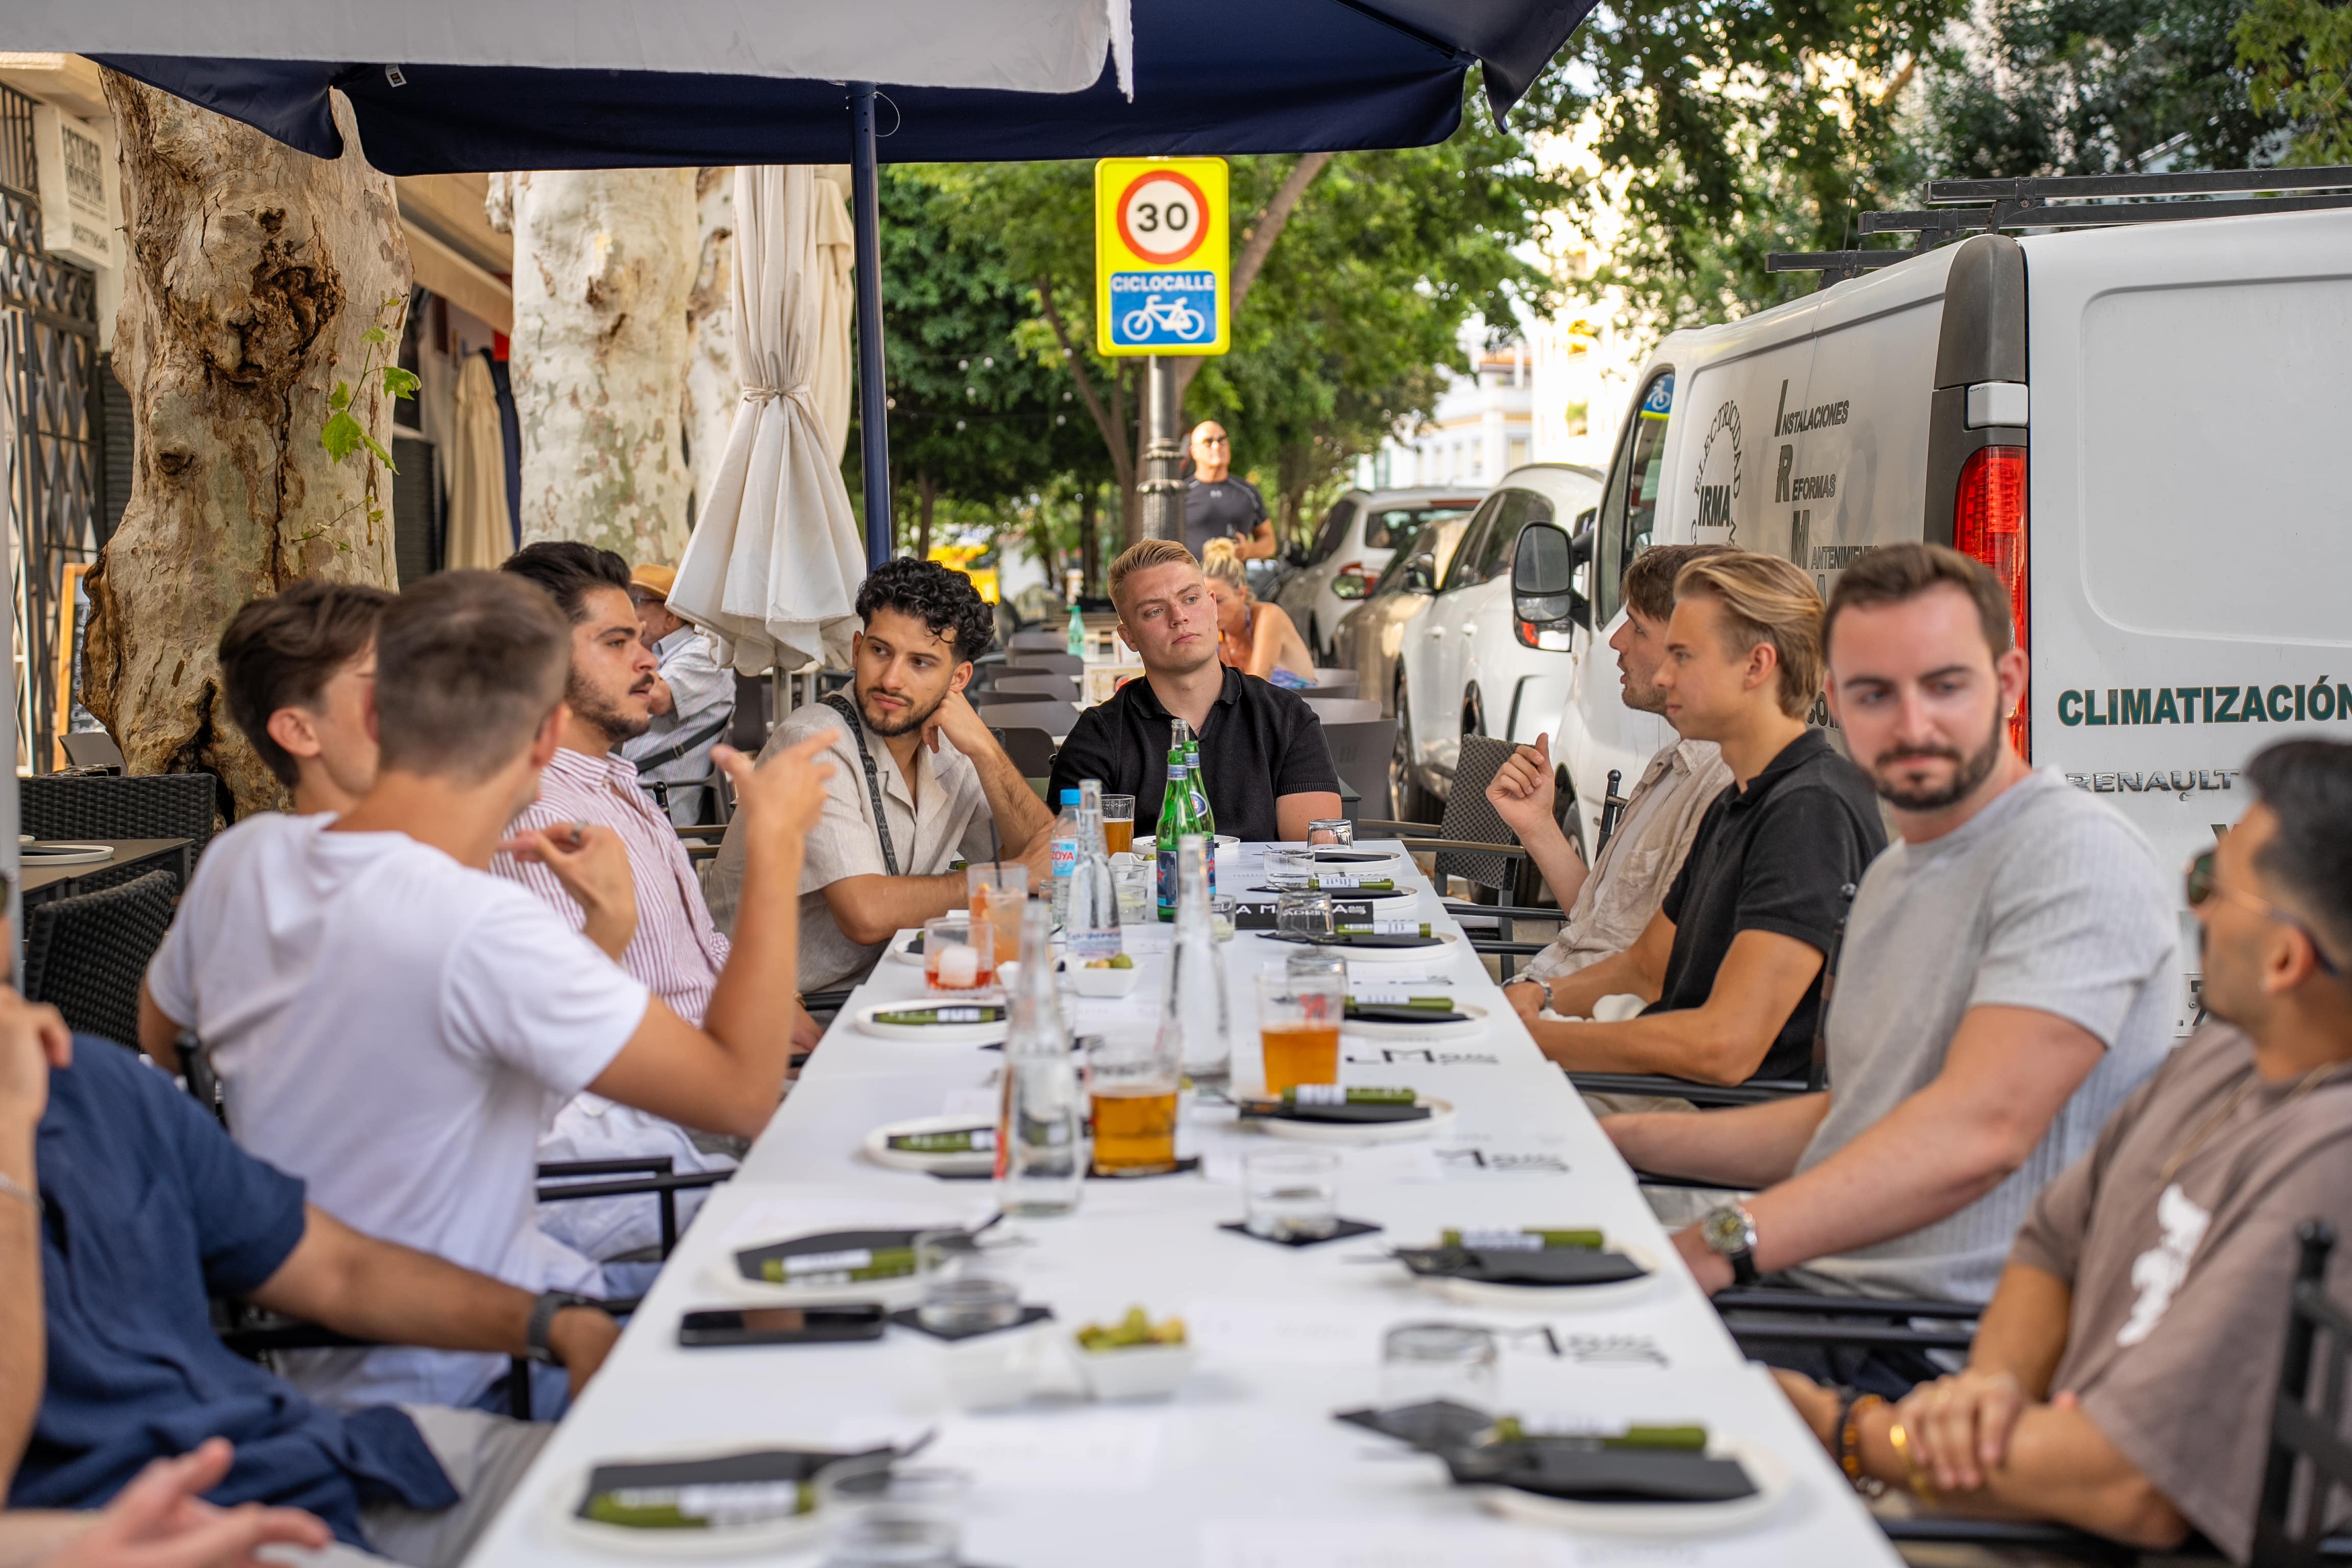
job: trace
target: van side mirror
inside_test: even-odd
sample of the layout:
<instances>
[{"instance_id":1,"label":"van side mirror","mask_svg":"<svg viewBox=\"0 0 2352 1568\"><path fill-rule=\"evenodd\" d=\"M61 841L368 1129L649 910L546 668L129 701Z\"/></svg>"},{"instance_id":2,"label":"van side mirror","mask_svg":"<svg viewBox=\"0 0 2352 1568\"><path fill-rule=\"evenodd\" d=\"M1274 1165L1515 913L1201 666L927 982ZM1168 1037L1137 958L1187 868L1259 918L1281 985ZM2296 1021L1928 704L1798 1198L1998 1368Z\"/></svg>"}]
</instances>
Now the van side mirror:
<instances>
[{"instance_id":1,"label":"van side mirror","mask_svg":"<svg viewBox=\"0 0 2352 1568\"><path fill-rule=\"evenodd\" d=\"M1522 531L1517 542L1511 577L1514 614L1518 620L1541 627L1588 617L1588 600L1575 586L1577 570L1591 555L1592 534L1589 526L1574 538L1551 526L1531 526Z\"/></svg>"}]
</instances>

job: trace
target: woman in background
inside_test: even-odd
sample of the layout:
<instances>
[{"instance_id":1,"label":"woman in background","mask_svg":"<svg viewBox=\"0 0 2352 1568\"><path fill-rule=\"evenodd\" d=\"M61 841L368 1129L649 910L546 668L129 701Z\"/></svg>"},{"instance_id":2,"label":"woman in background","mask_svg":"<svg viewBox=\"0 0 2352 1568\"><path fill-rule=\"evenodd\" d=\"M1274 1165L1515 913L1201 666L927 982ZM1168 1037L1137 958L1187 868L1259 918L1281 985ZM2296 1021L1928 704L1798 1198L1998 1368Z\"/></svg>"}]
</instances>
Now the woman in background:
<instances>
[{"instance_id":1,"label":"woman in background","mask_svg":"<svg viewBox=\"0 0 2352 1568\"><path fill-rule=\"evenodd\" d=\"M1202 564L1210 593L1217 606L1222 662L1287 689L1311 687L1315 684L1313 658L1290 616L1277 605L1255 601L1244 566L1230 539L1213 539L1205 544Z\"/></svg>"}]
</instances>

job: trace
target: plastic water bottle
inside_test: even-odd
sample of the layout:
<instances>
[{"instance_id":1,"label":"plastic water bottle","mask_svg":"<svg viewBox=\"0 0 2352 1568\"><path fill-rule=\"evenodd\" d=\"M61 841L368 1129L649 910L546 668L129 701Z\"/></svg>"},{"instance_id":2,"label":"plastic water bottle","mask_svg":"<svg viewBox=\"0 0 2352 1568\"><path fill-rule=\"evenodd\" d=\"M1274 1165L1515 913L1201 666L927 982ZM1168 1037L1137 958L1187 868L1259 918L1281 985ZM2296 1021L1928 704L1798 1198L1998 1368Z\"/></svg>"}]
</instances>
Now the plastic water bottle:
<instances>
[{"instance_id":1,"label":"plastic water bottle","mask_svg":"<svg viewBox=\"0 0 2352 1568\"><path fill-rule=\"evenodd\" d=\"M1075 602L1070 606L1067 622L1066 650L1071 656L1083 658L1086 648L1087 636L1080 608Z\"/></svg>"},{"instance_id":2,"label":"plastic water bottle","mask_svg":"<svg viewBox=\"0 0 2352 1568\"><path fill-rule=\"evenodd\" d=\"M1122 951L1117 888L1102 826L1101 783L1097 779L1081 780L1077 810L1078 840L1070 876L1056 885L1066 889L1061 925L1069 961L1114 957Z\"/></svg>"},{"instance_id":3,"label":"plastic water bottle","mask_svg":"<svg viewBox=\"0 0 2352 1568\"><path fill-rule=\"evenodd\" d=\"M1051 883L1050 911L1055 926L1061 926L1066 921L1071 874L1077 864L1083 837L1078 816L1080 791L1066 787L1060 794L1061 811L1051 829L1049 843Z\"/></svg>"},{"instance_id":4,"label":"plastic water bottle","mask_svg":"<svg viewBox=\"0 0 2352 1568\"><path fill-rule=\"evenodd\" d=\"M1161 1050L1178 1058L1182 1074L1198 1085L1222 1089L1229 1082L1232 1021L1225 969L1216 947L1211 919L1206 864L1213 847L1213 840L1192 833L1182 837L1178 852L1178 902L1159 1038Z\"/></svg>"},{"instance_id":5,"label":"plastic water bottle","mask_svg":"<svg viewBox=\"0 0 2352 1568\"><path fill-rule=\"evenodd\" d=\"M1021 1217L1048 1216L1070 1213L1078 1205L1090 1157L1087 1138L1088 1107L1070 1039L1063 1022L1055 979L1050 916L1041 901L1024 904L1021 941L1021 972L1011 999L1008 1036L1004 1046L994 1174L1001 1211Z\"/></svg>"}]
</instances>

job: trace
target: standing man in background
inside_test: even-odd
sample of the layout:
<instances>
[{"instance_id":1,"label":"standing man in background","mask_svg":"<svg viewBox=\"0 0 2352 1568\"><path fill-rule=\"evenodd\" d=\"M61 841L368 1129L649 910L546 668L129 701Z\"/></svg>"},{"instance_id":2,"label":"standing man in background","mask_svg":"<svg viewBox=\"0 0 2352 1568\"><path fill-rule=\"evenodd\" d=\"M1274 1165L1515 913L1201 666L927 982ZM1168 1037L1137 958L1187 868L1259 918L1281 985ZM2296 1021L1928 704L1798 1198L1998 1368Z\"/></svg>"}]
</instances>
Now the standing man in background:
<instances>
[{"instance_id":1,"label":"standing man in background","mask_svg":"<svg viewBox=\"0 0 2352 1568\"><path fill-rule=\"evenodd\" d=\"M734 715L735 688L732 671L717 667L703 632L667 609L666 599L675 584L676 570L665 565L639 564L629 576L629 595L641 627L641 641L658 659L658 675L650 698L651 727L622 746L623 758L636 765L642 784L658 786L672 824L683 827L713 818L710 787L699 782L711 775L710 747L723 737Z\"/></svg>"},{"instance_id":2,"label":"standing man in background","mask_svg":"<svg viewBox=\"0 0 2352 1568\"><path fill-rule=\"evenodd\" d=\"M1244 560L1272 558L1277 552L1273 527L1258 490L1246 480L1230 474L1232 440L1221 425L1206 420L1194 427L1190 438L1190 453L1194 471L1186 485L1184 542L1196 561L1205 559L1207 542L1213 539L1231 538L1236 542L1236 554Z\"/></svg>"}]
</instances>

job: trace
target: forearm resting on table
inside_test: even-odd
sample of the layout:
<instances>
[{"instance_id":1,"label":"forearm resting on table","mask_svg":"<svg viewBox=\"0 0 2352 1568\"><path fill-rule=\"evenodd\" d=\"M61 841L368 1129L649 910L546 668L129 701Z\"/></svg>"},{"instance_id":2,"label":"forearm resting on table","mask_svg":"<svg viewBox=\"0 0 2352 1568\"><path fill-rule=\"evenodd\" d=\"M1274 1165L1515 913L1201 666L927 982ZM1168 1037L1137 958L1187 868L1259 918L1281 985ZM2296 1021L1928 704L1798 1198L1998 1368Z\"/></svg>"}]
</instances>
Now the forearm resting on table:
<instances>
[{"instance_id":1,"label":"forearm resting on table","mask_svg":"<svg viewBox=\"0 0 2352 1568\"><path fill-rule=\"evenodd\" d=\"M1754 1075L1821 965L1821 952L1804 942L1772 931L1748 929L1734 937L1705 1004L1613 1023L1535 1021L1530 1031L1549 1059L1570 1070L1654 1073L1718 1085L1738 1085Z\"/></svg>"},{"instance_id":2,"label":"forearm resting on table","mask_svg":"<svg viewBox=\"0 0 2352 1568\"><path fill-rule=\"evenodd\" d=\"M1933 1510L1979 1517L2057 1521L2138 1546L2161 1549L2176 1545L2189 1533L2189 1524L2167 1497L2118 1449L2082 1409L2037 1403L2023 1409L2011 1428L2003 1462L1985 1470L1985 1485L1969 1491L1938 1493ZM1893 1407L1877 1406L1860 1421L1861 1456L1865 1472L1895 1487L1908 1483L1908 1472L1889 1435L1897 1417Z\"/></svg>"},{"instance_id":3,"label":"forearm resting on table","mask_svg":"<svg viewBox=\"0 0 2352 1568\"><path fill-rule=\"evenodd\" d=\"M823 894L836 926L848 940L866 946L884 942L901 930L922 925L924 921L965 905L968 883L964 873L898 878L867 875L842 879L824 887Z\"/></svg>"},{"instance_id":4,"label":"forearm resting on table","mask_svg":"<svg viewBox=\"0 0 2352 1568\"><path fill-rule=\"evenodd\" d=\"M1604 957L1580 970L1550 982L1549 989L1552 1008L1564 1016L1588 1017L1598 1002L1607 995L1629 994L1641 996L1645 1003L1657 1000L1663 990L1664 974L1672 948L1674 928L1663 914L1654 917L1632 946Z\"/></svg>"},{"instance_id":5,"label":"forearm resting on table","mask_svg":"<svg viewBox=\"0 0 2352 1568\"><path fill-rule=\"evenodd\" d=\"M1636 1172L1687 1178L1745 1190L1759 1189L1787 1179L1830 1108L1829 1094L1790 1097L1756 1105L1708 1111L1648 1112L1609 1116L1600 1123L1624 1159Z\"/></svg>"}]
</instances>

